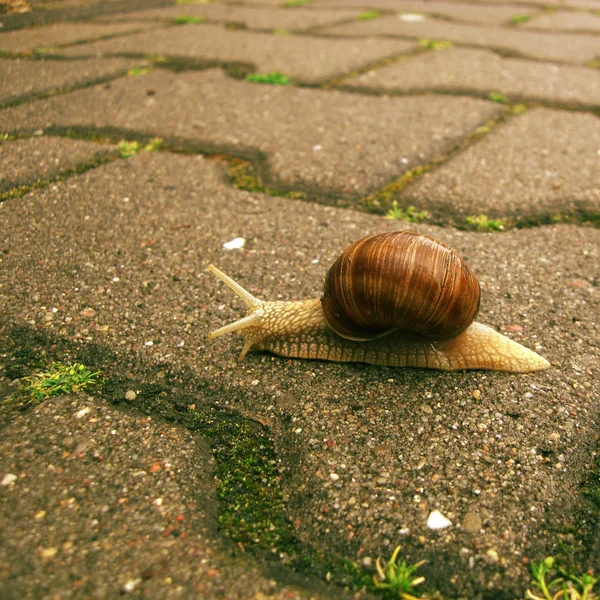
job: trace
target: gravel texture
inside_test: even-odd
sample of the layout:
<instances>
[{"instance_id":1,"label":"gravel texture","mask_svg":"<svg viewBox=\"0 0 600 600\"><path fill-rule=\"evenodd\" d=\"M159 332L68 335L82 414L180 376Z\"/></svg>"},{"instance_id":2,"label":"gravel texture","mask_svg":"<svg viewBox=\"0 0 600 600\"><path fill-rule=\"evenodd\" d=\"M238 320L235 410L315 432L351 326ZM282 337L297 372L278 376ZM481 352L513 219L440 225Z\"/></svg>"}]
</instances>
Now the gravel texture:
<instances>
[{"instance_id":1,"label":"gravel texture","mask_svg":"<svg viewBox=\"0 0 600 600\"><path fill-rule=\"evenodd\" d=\"M0 144L0 161L2 165L2 171L0 175L0 193L18 186L32 184L39 180L46 180L53 179L61 173L98 162L112 155L116 155L116 146L100 145L92 142L49 137L16 140Z\"/></svg>"},{"instance_id":2,"label":"gravel texture","mask_svg":"<svg viewBox=\"0 0 600 600\"><path fill-rule=\"evenodd\" d=\"M455 2L449 3L429 0L425 1L409 0L318 0L312 5L326 7L354 7L372 10L378 9L391 10L398 12L406 12L436 16L442 16L453 20L495 25L511 22L512 15L523 13L523 7L517 4L508 4L482 5L475 9L471 3ZM537 9L530 9L526 12L532 16L537 13Z\"/></svg>"},{"instance_id":3,"label":"gravel texture","mask_svg":"<svg viewBox=\"0 0 600 600\"><path fill-rule=\"evenodd\" d=\"M24 59L0 60L0 103L8 104L24 100L29 97L89 84L97 81L114 77L126 73L128 69L134 66L144 66L147 61L115 58L77 61L28 60Z\"/></svg>"},{"instance_id":4,"label":"gravel texture","mask_svg":"<svg viewBox=\"0 0 600 600\"><path fill-rule=\"evenodd\" d=\"M94 342L124 356L133 351L147 364L195 372L220 383L225 404L270 426L280 458L280 474L289 512L300 540L323 552L342 552L366 564L401 543L406 560L430 559L422 574L446 595L476 598L485 588L515 594L527 584L527 560L555 551L558 542L575 543L563 533L584 502L579 489L591 459L588 445L594 438L593 417L598 408L598 302L593 287L598 278L600 231L565 225L517 231L497 236L418 226L460 251L480 277L484 296L480 318L547 356L556 367L531 376L472 372L457 374L296 361L252 354L242 363L236 359L240 343L230 336L208 343L206 332L243 314L240 301L204 270L209 261L218 265L263 299L297 299L317 296L325 269L348 242L370 232L399 227L381 218L233 190L224 184L222 170L202 159L147 153L105 166L64 183L1 205L4 233L0 309L11 321L66 338L76 345ZM453 523L440 532L427 529L426 520L435 508ZM239 235L247 240L242 251L225 251L221 245ZM43 230L45 244L36 242Z\"/></svg>"},{"instance_id":5,"label":"gravel texture","mask_svg":"<svg viewBox=\"0 0 600 600\"><path fill-rule=\"evenodd\" d=\"M503 94L508 101L527 99L575 105L600 106L600 71L579 66L561 65L521 59L504 58L490 51L461 48L452 48L443 51L427 52L345 80L342 85L357 89L369 89L387 92L420 93L427 91L439 91L457 93L477 93L487 95L493 92Z\"/></svg>"},{"instance_id":6,"label":"gravel texture","mask_svg":"<svg viewBox=\"0 0 600 600\"><path fill-rule=\"evenodd\" d=\"M134 24L128 23L101 24L79 23L61 23L38 27L33 29L0 32L0 48L5 52L21 53L28 52L41 48L45 49L96 39L118 35L131 32L155 28L155 24L142 22Z\"/></svg>"},{"instance_id":7,"label":"gravel texture","mask_svg":"<svg viewBox=\"0 0 600 600\"><path fill-rule=\"evenodd\" d=\"M112 598L130 595L153 599L194 597L300 599L310 595L290 587L284 589L245 561L228 559L225 548L214 542L216 503L212 481L212 459L209 448L196 436L153 417L121 411L103 401L82 395L57 397L43 403L3 429L0 443L1 477L16 475L14 482L0 487L0 519L3 539L0 548L0 582L3 599L47 598Z\"/></svg>"},{"instance_id":8,"label":"gravel texture","mask_svg":"<svg viewBox=\"0 0 600 600\"><path fill-rule=\"evenodd\" d=\"M234 61L250 64L259 72L279 71L288 76L306 83L317 83L369 65L386 58L414 50L415 46L412 42L387 40L383 41L367 39L359 41L347 40L340 44L326 39L229 30L222 26L202 23L183 25L146 33L74 47L62 52L66 56L101 56L123 53L142 54L149 53L182 58L194 59L198 61L224 63Z\"/></svg>"},{"instance_id":9,"label":"gravel texture","mask_svg":"<svg viewBox=\"0 0 600 600\"><path fill-rule=\"evenodd\" d=\"M374 20L323 28L320 32L341 36L394 36L435 40L448 40L458 43L491 48L514 53L530 58L570 63L585 63L598 57L600 53L600 41L597 36L584 34L546 33L520 30L513 27L498 27L453 23L431 18L421 22L403 22L398 15L378 18Z\"/></svg>"},{"instance_id":10,"label":"gravel texture","mask_svg":"<svg viewBox=\"0 0 600 600\"><path fill-rule=\"evenodd\" d=\"M572 114L540 108L531 110L494 129L490 134L439 168L426 174L401 193L402 202L413 203L439 211L451 211L463 215L484 213L490 216L532 216L574 210L598 212L600 208L600 118L587 114ZM521 140L518 145L513 144L515 139Z\"/></svg>"},{"instance_id":11,"label":"gravel texture","mask_svg":"<svg viewBox=\"0 0 600 600\"><path fill-rule=\"evenodd\" d=\"M181 16L200 17L210 21L241 24L249 29L268 30L284 29L289 30L299 30L352 19L361 14L361 10L315 10L299 8L265 8L238 6L231 6L216 3L212 4L193 4L146 10L133 13L121 13L106 20L129 20L138 22L144 20L173 20Z\"/></svg>"},{"instance_id":12,"label":"gravel texture","mask_svg":"<svg viewBox=\"0 0 600 600\"><path fill-rule=\"evenodd\" d=\"M431 96L392 99L367 97L347 93L245 83L231 80L218 70L204 72L177 74L157 70L141 77L122 79L107 85L74 92L68 97L58 97L3 111L0 115L0 130L8 130L16 124L33 130L50 126L111 126L168 138L179 138L208 149L244 148L248 156L255 156L257 148L266 155L267 180L289 188L306 188L328 193L351 195L364 194L398 176L416 164L424 162L455 144L458 139L501 112L501 107L495 103L467 98ZM302 119L291 119L292 115L302 115Z\"/></svg>"}]
</instances>

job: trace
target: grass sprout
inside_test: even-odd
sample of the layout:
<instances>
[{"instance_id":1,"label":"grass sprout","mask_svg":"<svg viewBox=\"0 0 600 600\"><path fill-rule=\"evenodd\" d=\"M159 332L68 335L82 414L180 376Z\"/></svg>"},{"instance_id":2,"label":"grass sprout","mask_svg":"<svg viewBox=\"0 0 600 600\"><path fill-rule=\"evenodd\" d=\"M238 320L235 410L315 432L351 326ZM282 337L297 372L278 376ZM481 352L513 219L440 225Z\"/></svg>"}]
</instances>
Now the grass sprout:
<instances>
[{"instance_id":1,"label":"grass sprout","mask_svg":"<svg viewBox=\"0 0 600 600\"><path fill-rule=\"evenodd\" d=\"M94 386L99 384L99 372L92 372L83 365L78 363L68 364L53 362L47 370L25 378L24 379L27 383L26 390L32 394L34 398L39 400L63 394L69 394L81 391L90 386Z\"/></svg>"},{"instance_id":2,"label":"grass sprout","mask_svg":"<svg viewBox=\"0 0 600 600\"><path fill-rule=\"evenodd\" d=\"M385 216L385 218L393 220L402 220L417 223L422 221L428 217L429 213L427 210L419 211L412 205L405 208L399 206L397 201L392 201L392 207Z\"/></svg>"},{"instance_id":3,"label":"grass sprout","mask_svg":"<svg viewBox=\"0 0 600 600\"><path fill-rule=\"evenodd\" d=\"M470 215L465 218L465 223L472 229L479 231L485 231L489 232L496 231L501 231L505 229L505 222L500 219L491 219L484 214L478 215Z\"/></svg>"},{"instance_id":4,"label":"grass sprout","mask_svg":"<svg viewBox=\"0 0 600 600\"><path fill-rule=\"evenodd\" d=\"M373 575L373 582L377 588L388 590L399 595L404 600L413 600L417 598L414 588L424 582L425 578L421 576L415 578L415 573L419 567L423 565L426 561L421 561L413 565L409 565L404 561L398 562L398 556L401 548L397 545L389 561L383 567L379 556L376 562L377 575Z\"/></svg>"},{"instance_id":5,"label":"grass sprout","mask_svg":"<svg viewBox=\"0 0 600 600\"><path fill-rule=\"evenodd\" d=\"M245 81L250 82L267 84L276 85L289 85L290 81L288 77L279 72L272 72L264 74L257 73L246 76Z\"/></svg>"},{"instance_id":6,"label":"grass sprout","mask_svg":"<svg viewBox=\"0 0 600 600\"><path fill-rule=\"evenodd\" d=\"M598 596L593 590L598 580L589 573L585 573L578 577L569 573L557 565L554 557L547 557L541 561L531 563L531 571L533 579L533 585L536 589L535 593L528 589L525 596L526 600L598 600Z\"/></svg>"}]
</instances>

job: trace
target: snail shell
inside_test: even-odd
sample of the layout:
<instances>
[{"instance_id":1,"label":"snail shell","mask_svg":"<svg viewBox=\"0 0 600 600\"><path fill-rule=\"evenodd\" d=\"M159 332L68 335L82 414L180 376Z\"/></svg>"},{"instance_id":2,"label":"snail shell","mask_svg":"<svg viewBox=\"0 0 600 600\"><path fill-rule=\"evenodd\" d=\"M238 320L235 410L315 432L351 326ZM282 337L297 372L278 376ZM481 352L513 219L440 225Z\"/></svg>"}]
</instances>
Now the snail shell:
<instances>
[{"instance_id":1,"label":"snail shell","mask_svg":"<svg viewBox=\"0 0 600 600\"><path fill-rule=\"evenodd\" d=\"M321 301L325 318L330 328L343 337L354 340L365 340L377 338L393 330L412 332L433 340L452 339L467 329L477 315L480 299L480 286L472 270L452 249L425 235L403 231L372 235L357 241L347 248L331 267L325 278L324 295Z\"/></svg>"}]
</instances>

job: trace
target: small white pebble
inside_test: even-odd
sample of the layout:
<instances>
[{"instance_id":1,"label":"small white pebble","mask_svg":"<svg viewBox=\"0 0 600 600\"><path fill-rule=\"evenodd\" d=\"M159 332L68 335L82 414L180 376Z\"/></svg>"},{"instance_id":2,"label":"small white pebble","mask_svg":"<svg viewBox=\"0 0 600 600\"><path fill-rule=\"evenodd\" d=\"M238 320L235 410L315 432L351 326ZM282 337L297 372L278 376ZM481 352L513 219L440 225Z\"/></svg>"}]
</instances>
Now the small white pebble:
<instances>
[{"instance_id":1,"label":"small white pebble","mask_svg":"<svg viewBox=\"0 0 600 600\"><path fill-rule=\"evenodd\" d=\"M85 407L81 409L75 415L78 419L83 417L90 412L91 409L89 407Z\"/></svg>"},{"instance_id":2,"label":"small white pebble","mask_svg":"<svg viewBox=\"0 0 600 600\"><path fill-rule=\"evenodd\" d=\"M128 390L125 395L125 399L130 401L135 399L137 395L135 391L131 390Z\"/></svg>"},{"instance_id":3,"label":"small white pebble","mask_svg":"<svg viewBox=\"0 0 600 600\"><path fill-rule=\"evenodd\" d=\"M330 478L332 481L336 481L339 480L339 475L336 473L330 473Z\"/></svg>"},{"instance_id":4,"label":"small white pebble","mask_svg":"<svg viewBox=\"0 0 600 600\"><path fill-rule=\"evenodd\" d=\"M452 525L452 522L439 511L434 509L429 515L427 522L427 526L431 529L437 530L446 528Z\"/></svg>"},{"instance_id":5,"label":"small white pebble","mask_svg":"<svg viewBox=\"0 0 600 600\"><path fill-rule=\"evenodd\" d=\"M145 344L145 346L149 346L147 347L153 346L153 341L146 341Z\"/></svg>"},{"instance_id":6,"label":"small white pebble","mask_svg":"<svg viewBox=\"0 0 600 600\"><path fill-rule=\"evenodd\" d=\"M130 201L130 198L128 197L124 197L123 200L124 203L126 203Z\"/></svg>"},{"instance_id":7,"label":"small white pebble","mask_svg":"<svg viewBox=\"0 0 600 600\"><path fill-rule=\"evenodd\" d=\"M123 587L124 592L128 593L134 591L141 581L141 579L137 578L139 579L132 579L128 581L127 581Z\"/></svg>"},{"instance_id":8,"label":"small white pebble","mask_svg":"<svg viewBox=\"0 0 600 600\"><path fill-rule=\"evenodd\" d=\"M420 22L425 20L425 16L420 14L414 14L406 13L408 14L403 14L399 15L399 19L402 21L409 22Z\"/></svg>"},{"instance_id":9,"label":"small white pebble","mask_svg":"<svg viewBox=\"0 0 600 600\"><path fill-rule=\"evenodd\" d=\"M16 480L17 480L17 476L13 474L10 473L5 475L0 483L0 485L5 486L7 486L11 484Z\"/></svg>"},{"instance_id":10,"label":"small white pebble","mask_svg":"<svg viewBox=\"0 0 600 600\"><path fill-rule=\"evenodd\" d=\"M315 145L314 145L312 149L314 150L312 151L320 151L322 148L323 147L319 144Z\"/></svg>"},{"instance_id":11,"label":"small white pebble","mask_svg":"<svg viewBox=\"0 0 600 600\"><path fill-rule=\"evenodd\" d=\"M223 248L227 250L240 249L244 247L246 241L244 238L238 237L230 241L223 244Z\"/></svg>"}]
</instances>

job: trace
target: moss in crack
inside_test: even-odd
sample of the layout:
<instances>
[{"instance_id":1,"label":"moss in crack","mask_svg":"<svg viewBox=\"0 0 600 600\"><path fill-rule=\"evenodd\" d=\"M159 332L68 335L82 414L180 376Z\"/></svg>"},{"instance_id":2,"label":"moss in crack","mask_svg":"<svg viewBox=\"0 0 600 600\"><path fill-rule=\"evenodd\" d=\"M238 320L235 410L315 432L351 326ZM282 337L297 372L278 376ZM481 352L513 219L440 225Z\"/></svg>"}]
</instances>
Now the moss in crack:
<instances>
[{"instance_id":1,"label":"moss in crack","mask_svg":"<svg viewBox=\"0 0 600 600\"><path fill-rule=\"evenodd\" d=\"M238 189L254 193L259 193L293 199L307 200L307 195L301 191L280 191L266 186L262 183L253 166L250 162L240 159L235 159L228 172L229 180L232 185Z\"/></svg>"}]
</instances>

